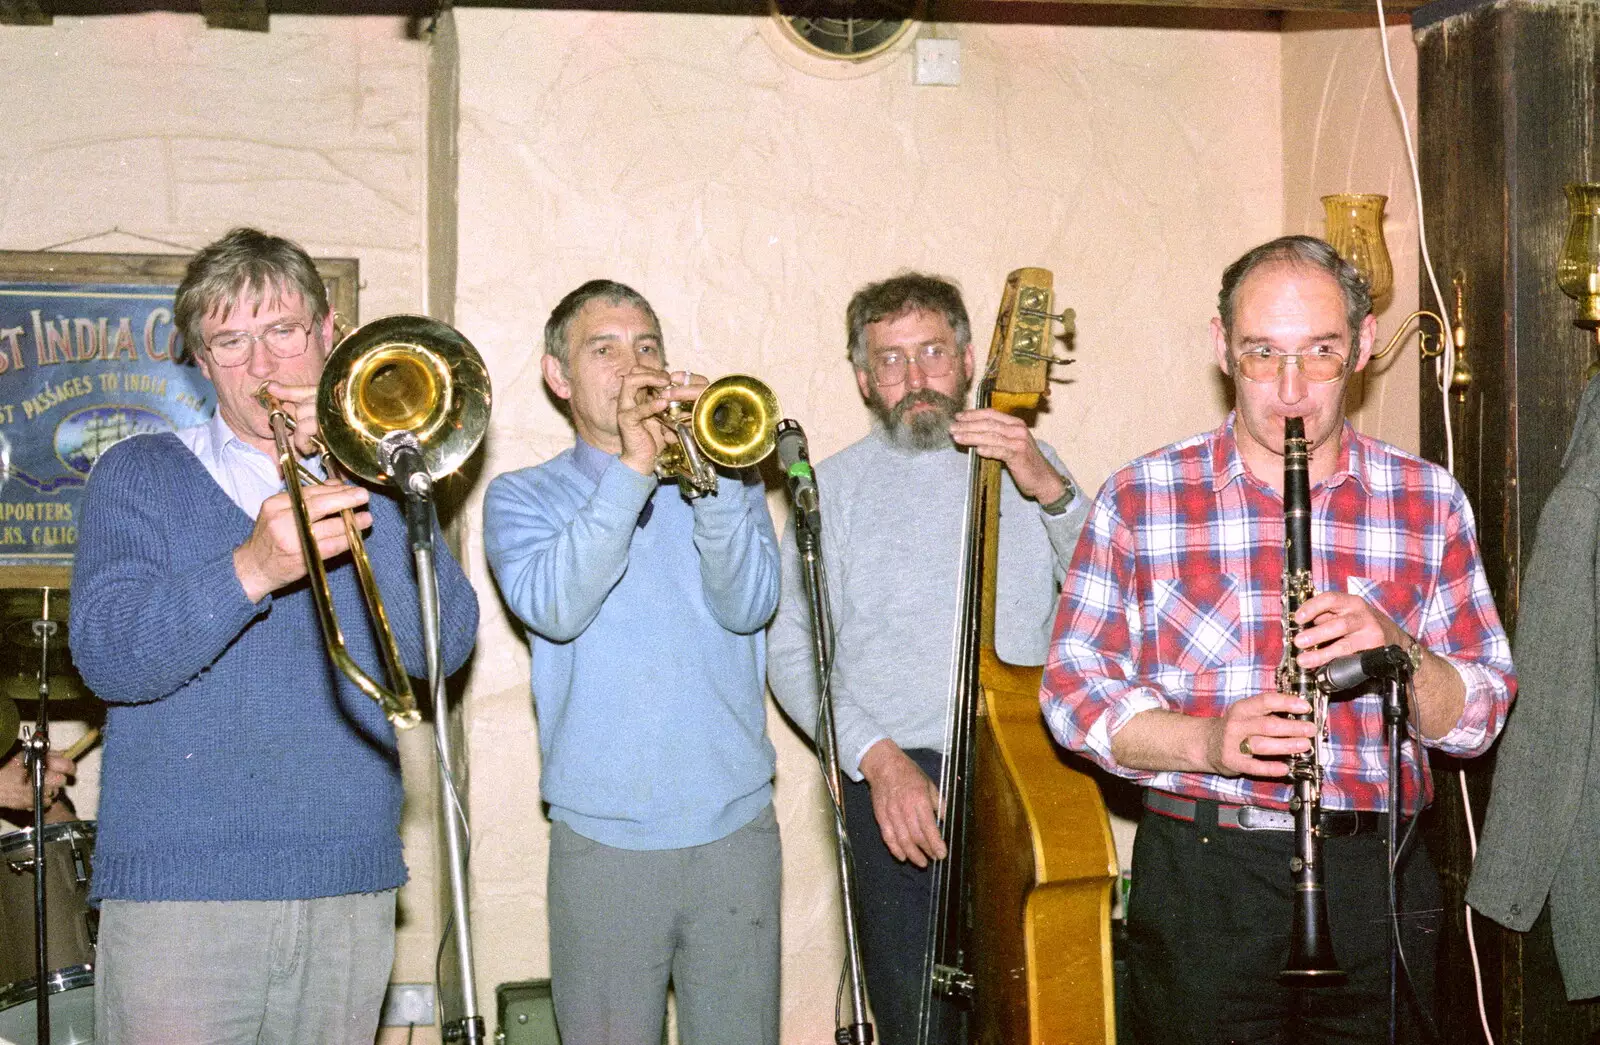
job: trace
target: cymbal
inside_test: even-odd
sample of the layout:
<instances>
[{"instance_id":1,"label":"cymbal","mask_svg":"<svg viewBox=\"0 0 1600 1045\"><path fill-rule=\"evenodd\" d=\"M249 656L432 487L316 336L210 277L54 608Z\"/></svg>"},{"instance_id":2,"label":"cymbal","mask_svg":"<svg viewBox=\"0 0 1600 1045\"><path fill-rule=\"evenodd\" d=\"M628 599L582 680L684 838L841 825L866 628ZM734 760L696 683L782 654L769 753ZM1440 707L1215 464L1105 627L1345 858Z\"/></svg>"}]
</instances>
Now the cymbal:
<instances>
[{"instance_id":1,"label":"cymbal","mask_svg":"<svg viewBox=\"0 0 1600 1045\"><path fill-rule=\"evenodd\" d=\"M46 659L50 696L54 701L86 698L91 695L71 663L67 639L69 600L67 588L0 588L0 700L27 701L39 698L38 674L42 655ZM38 624L46 621L53 625L48 634ZM44 653L48 641L48 654Z\"/></svg>"},{"instance_id":2,"label":"cymbal","mask_svg":"<svg viewBox=\"0 0 1600 1045\"><path fill-rule=\"evenodd\" d=\"M7 755L16 743L19 735L20 715L16 704L10 699L0 698L0 757Z\"/></svg>"}]
</instances>

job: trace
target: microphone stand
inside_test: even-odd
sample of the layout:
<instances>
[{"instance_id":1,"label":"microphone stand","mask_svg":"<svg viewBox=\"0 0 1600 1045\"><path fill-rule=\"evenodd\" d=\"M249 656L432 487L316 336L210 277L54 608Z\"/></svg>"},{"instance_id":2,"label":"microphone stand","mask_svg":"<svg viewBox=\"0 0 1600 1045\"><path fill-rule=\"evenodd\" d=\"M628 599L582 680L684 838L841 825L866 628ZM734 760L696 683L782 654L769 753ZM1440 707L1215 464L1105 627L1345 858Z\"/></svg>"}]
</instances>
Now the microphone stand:
<instances>
[{"instance_id":1,"label":"microphone stand","mask_svg":"<svg viewBox=\"0 0 1600 1045\"><path fill-rule=\"evenodd\" d=\"M415 564L422 630L430 696L435 715L436 762L443 807L447 865L461 988L460 1019L446 1023L440 1010L441 1038L447 1042L462 1041L475 1045L485 1042L485 1023L477 1007L475 975L468 910L465 831L466 815L455 786L440 632L440 609L433 541L433 484L414 436L408 432L394 432L384 438L379 451L387 451L385 465L404 497L404 511Z\"/></svg>"},{"instance_id":2,"label":"microphone stand","mask_svg":"<svg viewBox=\"0 0 1600 1045\"><path fill-rule=\"evenodd\" d=\"M794 525L803 567L802 574L808 599L819 690L817 739L834 811L834 822L852 1014L850 1025L835 1029L836 1045L869 1045L874 1039L874 1028L867 1015L867 998L862 972L848 837L845 830L842 783L839 767L831 688L833 622L827 599L826 573L820 554L820 538L797 505L794 514Z\"/></svg>"},{"instance_id":3,"label":"microphone stand","mask_svg":"<svg viewBox=\"0 0 1600 1045\"><path fill-rule=\"evenodd\" d=\"M35 984L36 1037L39 1042L51 1042L51 1018L47 980L49 965L48 955L46 851L44 836L44 781L49 745L48 721L50 640L58 632L58 624L49 617L49 589L45 589L41 618L31 622L32 632L40 644L36 722L31 735L23 742L26 764L30 773L33 807L33 847L32 870L34 874Z\"/></svg>"},{"instance_id":4,"label":"microphone stand","mask_svg":"<svg viewBox=\"0 0 1600 1045\"><path fill-rule=\"evenodd\" d=\"M1401 815L1401 751L1407 708L1406 694L1410 684L1411 670L1408 662L1405 667L1393 670L1385 675L1383 714L1387 757L1388 815L1386 819L1387 886L1390 923L1388 958L1389 992L1389 1016L1388 1031L1390 1045L1395 1045L1398 1033L1399 1007L1399 955L1400 941L1398 919L1397 874L1398 827Z\"/></svg>"}]
</instances>

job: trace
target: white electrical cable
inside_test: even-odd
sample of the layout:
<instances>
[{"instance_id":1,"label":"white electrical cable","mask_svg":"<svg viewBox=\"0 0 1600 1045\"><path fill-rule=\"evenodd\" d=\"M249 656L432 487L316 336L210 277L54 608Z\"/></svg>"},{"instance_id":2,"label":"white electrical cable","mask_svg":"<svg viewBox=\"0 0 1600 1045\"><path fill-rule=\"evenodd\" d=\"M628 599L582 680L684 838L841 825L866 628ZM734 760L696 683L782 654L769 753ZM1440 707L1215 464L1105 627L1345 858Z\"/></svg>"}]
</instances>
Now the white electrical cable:
<instances>
[{"instance_id":1,"label":"white electrical cable","mask_svg":"<svg viewBox=\"0 0 1600 1045\"><path fill-rule=\"evenodd\" d=\"M1418 165L1404 104L1395 81L1392 65L1383 0L1375 0L1384 68L1395 110L1399 118L1416 202L1418 233L1422 262L1437 304L1437 314L1444 318L1448 313L1431 260L1425 228L1423 199ZM1454 475L1454 440L1449 399L1449 379L1455 368L1455 339L1448 323L1440 333L1443 351L1435 360L1445 437L1445 467ZM1488 1045L1495 1045L1487 1016L1480 958L1477 949L1471 908L1464 905L1467 937L1473 972L1481 1028ZM1476 859L1477 839L1464 769L1457 772L1468 836L1470 857Z\"/></svg>"}]
</instances>

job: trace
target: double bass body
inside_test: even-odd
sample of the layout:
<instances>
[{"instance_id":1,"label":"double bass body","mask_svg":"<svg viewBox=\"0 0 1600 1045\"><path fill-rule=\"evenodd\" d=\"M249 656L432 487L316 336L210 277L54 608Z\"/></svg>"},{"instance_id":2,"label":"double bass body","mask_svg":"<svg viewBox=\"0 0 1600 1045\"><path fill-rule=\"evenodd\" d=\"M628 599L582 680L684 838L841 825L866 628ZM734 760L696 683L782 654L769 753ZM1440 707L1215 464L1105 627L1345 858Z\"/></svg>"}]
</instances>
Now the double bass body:
<instances>
[{"instance_id":1,"label":"double bass body","mask_svg":"<svg viewBox=\"0 0 1600 1045\"><path fill-rule=\"evenodd\" d=\"M969 1038L976 1045L1070 1045L1114 1042L1114 1002L1109 915L1117 862L1104 803L1095 780L1065 763L1043 723L1039 699L1041 668L1007 665L996 656L994 638L1001 464L977 461L968 521L961 666L957 670L956 719L950 757L957 786L947 801L947 841L952 834L950 878L959 884L935 913L930 980L962 987L961 998L945 997L930 983L933 1004L970 1003ZM1035 409L1048 381L1052 276L1047 270L1027 267L1009 275L978 403L1012 413Z\"/></svg>"}]
</instances>

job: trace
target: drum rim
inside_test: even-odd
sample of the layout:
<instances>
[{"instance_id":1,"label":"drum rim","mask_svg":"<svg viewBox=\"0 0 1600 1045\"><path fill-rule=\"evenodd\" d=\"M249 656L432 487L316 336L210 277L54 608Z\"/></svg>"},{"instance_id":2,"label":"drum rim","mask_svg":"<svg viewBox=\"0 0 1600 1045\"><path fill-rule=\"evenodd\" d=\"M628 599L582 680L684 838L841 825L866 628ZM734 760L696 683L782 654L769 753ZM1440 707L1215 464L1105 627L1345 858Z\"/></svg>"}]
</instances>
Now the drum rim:
<instances>
[{"instance_id":1,"label":"drum rim","mask_svg":"<svg viewBox=\"0 0 1600 1045\"><path fill-rule=\"evenodd\" d=\"M47 977L47 997L94 984L93 964L64 967L50 972ZM35 980L30 978L0 986L0 1010L4 1010L36 999Z\"/></svg>"},{"instance_id":2,"label":"drum rim","mask_svg":"<svg viewBox=\"0 0 1600 1045\"><path fill-rule=\"evenodd\" d=\"M97 838L96 820L72 820L45 824L43 831L43 839L46 845L61 841L82 840L92 842ZM9 858L16 852L26 849L31 850L34 844L34 829L30 827L0 834L0 855Z\"/></svg>"}]
</instances>

